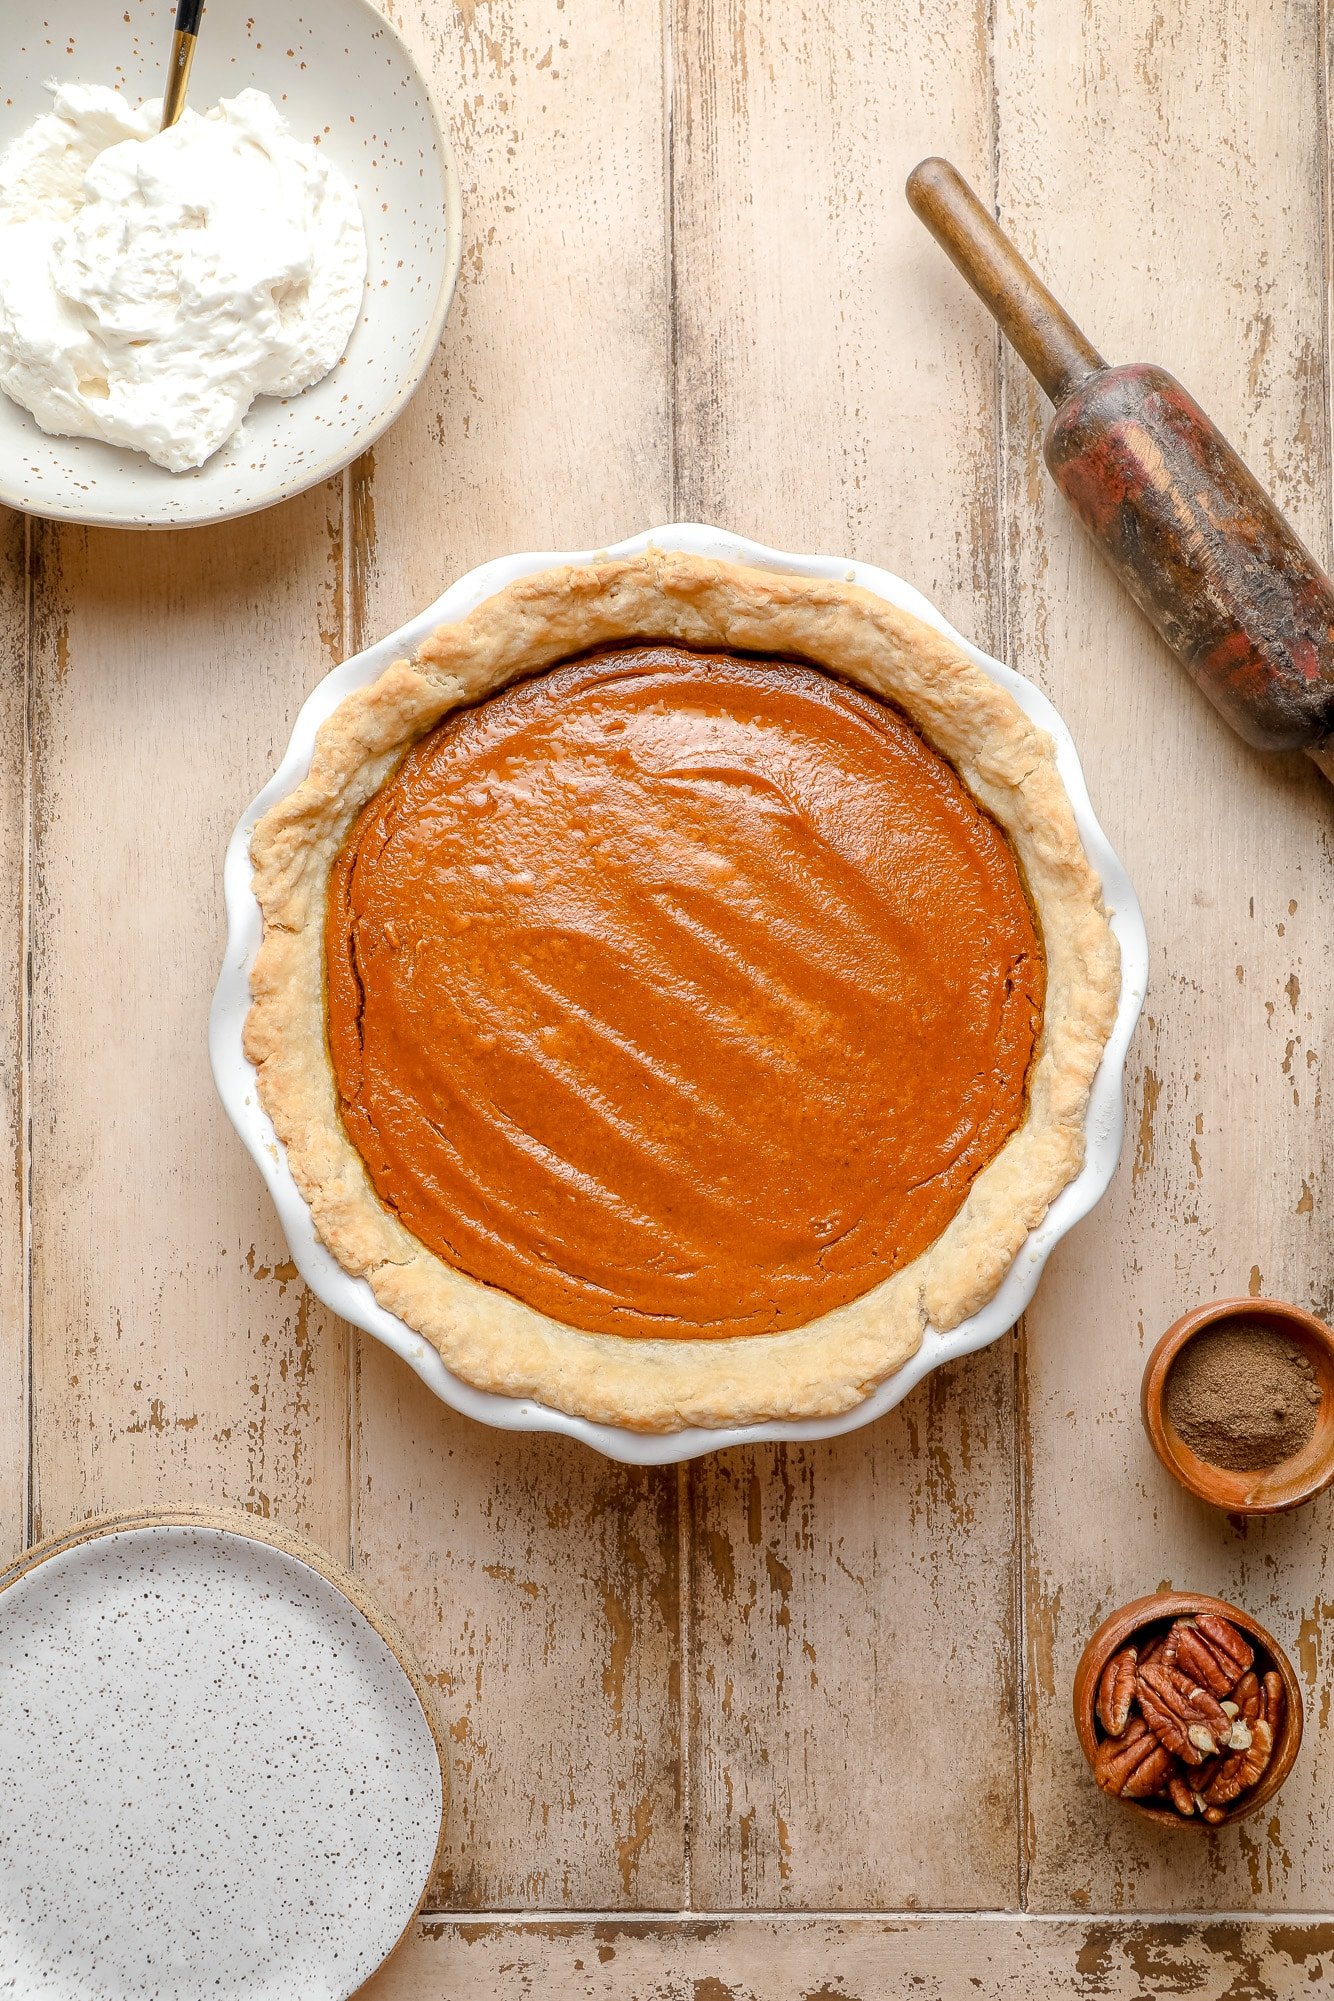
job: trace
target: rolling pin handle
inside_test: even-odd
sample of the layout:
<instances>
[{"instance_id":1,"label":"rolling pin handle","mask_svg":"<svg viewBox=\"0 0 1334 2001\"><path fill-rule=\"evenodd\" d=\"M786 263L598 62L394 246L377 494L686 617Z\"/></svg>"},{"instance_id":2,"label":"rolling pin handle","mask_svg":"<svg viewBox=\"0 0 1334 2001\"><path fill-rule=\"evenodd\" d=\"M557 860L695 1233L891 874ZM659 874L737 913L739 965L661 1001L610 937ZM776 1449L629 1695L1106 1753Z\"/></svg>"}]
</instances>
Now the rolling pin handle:
<instances>
[{"instance_id":1,"label":"rolling pin handle","mask_svg":"<svg viewBox=\"0 0 1334 2001\"><path fill-rule=\"evenodd\" d=\"M1054 404L1058 404L1107 364L1018 252L957 170L945 159L934 157L923 160L908 177L906 191L910 206L995 317L1002 330Z\"/></svg>"}]
</instances>

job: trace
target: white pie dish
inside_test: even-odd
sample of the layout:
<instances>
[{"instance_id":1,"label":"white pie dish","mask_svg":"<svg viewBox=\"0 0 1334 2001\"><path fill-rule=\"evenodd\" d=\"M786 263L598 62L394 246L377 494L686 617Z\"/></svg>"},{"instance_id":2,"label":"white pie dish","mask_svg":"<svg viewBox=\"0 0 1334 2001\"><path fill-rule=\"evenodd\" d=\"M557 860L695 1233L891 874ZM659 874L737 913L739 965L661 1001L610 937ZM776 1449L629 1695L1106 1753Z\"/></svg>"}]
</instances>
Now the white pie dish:
<instances>
[{"instance_id":1,"label":"white pie dish","mask_svg":"<svg viewBox=\"0 0 1334 2001\"><path fill-rule=\"evenodd\" d=\"M241 820L227 852L224 881L230 935L211 1020L211 1055L220 1095L274 1197L295 1261L313 1290L335 1311L370 1332L403 1357L438 1395L460 1411L502 1428L565 1431L615 1458L634 1463L666 1463L747 1441L824 1438L854 1429L890 1409L934 1366L988 1343L1011 1326L1027 1304L1052 1246L1102 1195L1116 1167L1122 1136L1122 1082L1125 1054L1145 992L1148 944L1133 889L1093 815L1072 740L1054 709L1033 685L966 643L918 592L886 572L847 560L792 555L768 549L723 531L697 525L676 525L645 532L607 551L533 553L500 559L471 572L411 623L330 674L304 705L281 767ZM1098 872L1123 963L1118 1011L1088 1106L1086 1164L1024 1244L999 1290L985 1307L945 1335L930 1328L917 1354L859 1405L837 1417L648 1435L567 1415L533 1402L476 1390L451 1373L424 1340L377 1303L367 1282L348 1276L322 1244L257 1095L255 1075L242 1047L251 966L262 935L261 913L251 887L249 839L259 817L308 773L316 731L349 691L376 679L391 660L412 652L435 627L461 617L515 579L558 564L588 564L603 555L630 556L650 545L792 574L853 581L934 626L961 646L1056 741L1058 765L1087 854Z\"/></svg>"},{"instance_id":2,"label":"white pie dish","mask_svg":"<svg viewBox=\"0 0 1334 2001\"><path fill-rule=\"evenodd\" d=\"M359 195L366 228L369 267L364 306L343 359L321 383L290 399L258 398L238 435L196 471L173 475L141 455L90 440L47 436L27 411L0 394L0 502L52 518L109 526L150 528L200 525L264 509L335 474L375 442L406 404L426 372L444 327L461 260L462 218L458 175L448 137L425 80L398 32L368 0L209 0L191 79L190 104L202 109L252 84L271 95L300 139L318 140L348 174ZM49 81L114 84L134 102L160 95L174 9L161 0L68 0L53 34L48 0L6 0L6 78L0 109L0 149L50 106Z\"/></svg>"}]
</instances>

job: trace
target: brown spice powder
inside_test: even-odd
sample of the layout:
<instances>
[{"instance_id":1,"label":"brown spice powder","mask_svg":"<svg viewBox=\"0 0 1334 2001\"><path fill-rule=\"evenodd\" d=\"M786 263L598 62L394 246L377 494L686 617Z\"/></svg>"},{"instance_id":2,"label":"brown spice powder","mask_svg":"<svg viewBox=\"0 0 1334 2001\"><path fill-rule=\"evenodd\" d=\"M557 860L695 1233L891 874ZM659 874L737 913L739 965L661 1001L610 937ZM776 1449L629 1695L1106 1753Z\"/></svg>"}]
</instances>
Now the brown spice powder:
<instances>
[{"instance_id":1,"label":"brown spice powder","mask_svg":"<svg viewBox=\"0 0 1334 2001\"><path fill-rule=\"evenodd\" d=\"M1226 1470L1249 1471L1278 1465L1300 1451L1314 1432L1322 1392L1309 1360L1299 1347L1263 1324L1238 1320L1206 1330L1187 1343L1170 1369L1164 1391L1165 1412L1181 1438L1198 1457Z\"/></svg>"}]
</instances>

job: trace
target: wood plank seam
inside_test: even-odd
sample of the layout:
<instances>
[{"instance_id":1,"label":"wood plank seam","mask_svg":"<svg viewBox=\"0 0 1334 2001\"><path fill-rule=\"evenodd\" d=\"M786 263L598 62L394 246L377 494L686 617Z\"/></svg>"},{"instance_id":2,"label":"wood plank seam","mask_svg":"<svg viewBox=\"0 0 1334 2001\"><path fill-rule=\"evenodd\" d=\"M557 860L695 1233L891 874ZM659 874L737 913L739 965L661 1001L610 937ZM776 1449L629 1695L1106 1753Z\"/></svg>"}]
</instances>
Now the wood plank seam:
<instances>
[{"instance_id":1,"label":"wood plank seam","mask_svg":"<svg viewBox=\"0 0 1334 2001\"><path fill-rule=\"evenodd\" d=\"M1019 1911L1027 1913L1028 1905L1030 1823L1029 1818L1028 1759L1027 1569L1028 1549L1027 1525L1029 1448L1025 1326L1021 1316L1014 1342L1013 1443L1012 1484L1015 1527L1015 1554L1012 1575L1015 1645L1014 1679L1016 1787L1017 1820L1016 1831Z\"/></svg>"},{"instance_id":2,"label":"wood plank seam","mask_svg":"<svg viewBox=\"0 0 1334 2001\"><path fill-rule=\"evenodd\" d=\"M663 102L663 138L664 214L667 309L666 320L667 349L666 362L667 413L666 440L668 455L667 479L671 519L675 523L680 513L679 460L679 403L676 391L677 381L679 327L676 248L675 18L678 0L661 0L661 82Z\"/></svg>"},{"instance_id":3,"label":"wood plank seam","mask_svg":"<svg viewBox=\"0 0 1334 2001\"><path fill-rule=\"evenodd\" d=\"M1014 1644L1014 1719L1017 1909L1028 1911L1030 1825L1028 1775L1028 1604L1027 1597L1029 1457L1026 1321L1022 1314L1014 1331L1012 1415L1012 1496L1014 1515L1014 1546L1011 1578ZM1008 370L1012 356L998 329L993 336L993 403L994 497L998 560L995 566L996 620L1006 664L1013 660L1015 639L1007 557L1010 523ZM1001 186L1001 110L995 49L998 29L998 0L988 0L986 23L986 57L988 73L990 199L993 212L998 212Z\"/></svg>"},{"instance_id":4,"label":"wood plank seam","mask_svg":"<svg viewBox=\"0 0 1334 2001\"><path fill-rule=\"evenodd\" d=\"M691 1462L682 1462L677 1470L678 1606L678 1648L680 1687L678 1714L682 1857L681 1870L683 1908L694 1909L691 1855L693 1820L692 1763L692 1717L693 1677L691 1669L694 1550Z\"/></svg>"},{"instance_id":5,"label":"wood plank seam","mask_svg":"<svg viewBox=\"0 0 1334 2001\"><path fill-rule=\"evenodd\" d=\"M660 56L663 145L663 201L667 350L665 358L667 403L666 442L668 454L667 480L670 517L674 522L680 514L679 462L678 335L679 330L676 244L675 30L677 0L661 0ZM677 1716L681 1826L681 1876L683 1909L693 1909L692 1835L693 1831L693 1671L694 1537L692 1463L683 1461L677 1468L677 1643L679 1686Z\"/></svg>"},{"instance_id":6,"label":"wood plank seam","mask_svg":"<svg viewBox=\"0 0 1334 2001\"><path fill-rule=\"evenodd\" d=\"M364 508L374 469L374 451L369 451L345 469L341 477L342 501L340 607L344 659L349 658L373 642L365 612L364 571L371 558L371 549L361 547ZM359 1330L348 1326L347 1393L348 1562L353 1571L359 1570L362 1549L361 1408L362 1376L362 1336Z\"/></svg>"},{"instance_id":7,"label":"wood plank seam","mask_svg":"<svg viewBox=\"0 0 1334 2001\"><path fill-rule=\"evenodd\" d=\"M553 1907L549 1909L490 1907L479 1911L428 1905L420 1913L418 1922L515 1931L553 1926L568 1930L603 1924L625 1930L641 1926L653 1930L709 1928L726 1926L761 1928L776 1925L796 1930L816 1922L842 1926L865 1924L890 1929L912 1930L926 1924L981 1928L998 1922L1033 1930L1111 1925L1133 1931L1156 1926L1179 1928L1232 1924L1263 1928L1330 1925L1330 1913L1314 1910L1209 1909L1096 1911L1080 1909L1020 1913L1010 1908L868 1909L765 1907L760 1906L659 1909Z\"/></svg>"},{"instance_id":8,"label":"wood plank seam","mask_svg":"<svg viewBox=\"0 0 1334 2001\"><path fill-rule=\"evenodd\" d=\"M346 1452L348 1493L347 1566L354 1572L359 1569L361 1487L358 1463L358 1444L360 1433L360 1339L358 1331L349 1326L347 1339ZM342 512L340 526L341 567L338 614L341 622L341 649L344 660L351 657L368 642L355 616L353 597L354 524L352 487L354 467L345 468L340 478Z\"/></svg>"},{"instance_id":9,"label":"wood plank seam","mask_svg":"<svg viewBox=\"0 0 1334 2001\"><path fill-rule=\"evenodd\" d=\"M26 1462L22 1473L24 1546L33 1544L36 1532L36 1454L35 1337L33 1306L32 1229L32 1142L30 1081L32 1016L31 915L33 800L35 592L35 535L33 517L25 514L23 552L24 567L23 694L23 763L19 962L20 966L18 1044L19 1057L18 1094L20 1245L24 1381L22 1387Z\"/></svg>"},{"instance_id":10,"label":"wood plank seam","mask_svg":"<svg viewBox=\"0 0 1334 2001\"><path fill-rule=\"evenodd\" d=\"M1329 0L1316 0L1317 89L1317 128L1322 168L1322 238L1321 242L1324 379L1324 414L1326 430L1326 451L1331 463L1328 521L1329 542L1334 546L1334 312L1331 299L1331 287L1334 282L1334 162L1331 158L1330 83Z\"/></svg>"}]
</instances>

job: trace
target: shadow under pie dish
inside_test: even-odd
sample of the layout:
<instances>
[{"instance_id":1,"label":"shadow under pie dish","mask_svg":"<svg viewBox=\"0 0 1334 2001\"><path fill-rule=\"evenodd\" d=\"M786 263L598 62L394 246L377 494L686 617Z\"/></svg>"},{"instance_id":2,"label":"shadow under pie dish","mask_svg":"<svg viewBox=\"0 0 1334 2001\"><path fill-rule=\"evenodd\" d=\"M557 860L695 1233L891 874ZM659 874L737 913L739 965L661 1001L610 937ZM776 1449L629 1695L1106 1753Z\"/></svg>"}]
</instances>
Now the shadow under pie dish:
<instances>
[{"instance_id":1,"label":"shadow under pie dish","mask_svg":"<svg viewBox=\"0 0 1334 2001\"><path fill-rule=\"evenodd\" d=\"M651 548L522 576L344 698L319 731L308 774L257 823L253 886L265 917L244 1041L262 1099L323 1244L466 1383L611 1425L651 1431L818 1417L851 1409L913 1356L926 1328L954 1328L996 1294L1025 1239L1082 1166L1089 1092L1122 995L1117 949L1048 736L950 639L873 593L831 578L783 574Z\"/></svg>"}]
</instances>

